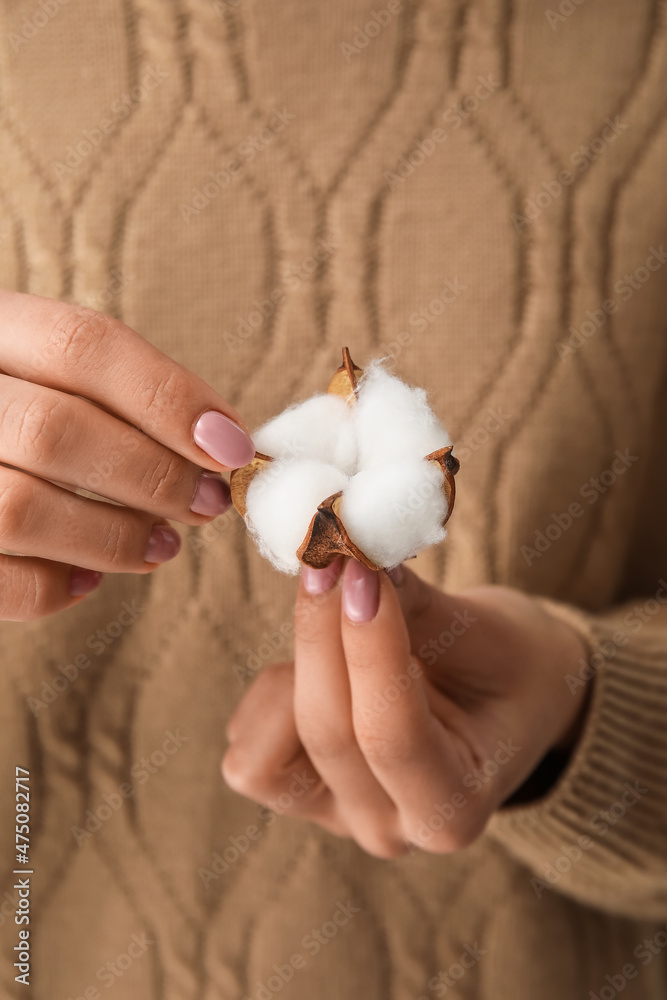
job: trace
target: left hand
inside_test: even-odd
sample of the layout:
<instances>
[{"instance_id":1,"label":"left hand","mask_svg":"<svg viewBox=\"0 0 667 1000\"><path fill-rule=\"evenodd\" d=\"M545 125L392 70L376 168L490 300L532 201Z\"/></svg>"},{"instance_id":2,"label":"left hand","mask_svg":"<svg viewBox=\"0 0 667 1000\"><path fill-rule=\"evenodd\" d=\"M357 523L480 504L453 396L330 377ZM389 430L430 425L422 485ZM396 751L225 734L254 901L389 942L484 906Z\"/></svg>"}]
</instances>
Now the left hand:
<instances>
[{"instance_id":1,"label":"left hand","mask_svg":"<svg viewBox=\"0 0 667 1000\"><path fill-rule=\"evenodd\" d=\"M295 607L295 660L267 667L248 690L227 727L229 746L222 765L226 782L238 792L279 812L311 819L338 835L352 837L371 855L396 858L414 844L436 853L464 848L481 834L493 812L520 787L548 751L571 743L584 711L586 690L571 693L564 679L588 653L580 636L529 596L510 588L486 585L453 595L440 592L403 566L393 580L384 572L372 573L354 560L338 561L324 571L304 568Z\"/></svg>"}]
</instances>

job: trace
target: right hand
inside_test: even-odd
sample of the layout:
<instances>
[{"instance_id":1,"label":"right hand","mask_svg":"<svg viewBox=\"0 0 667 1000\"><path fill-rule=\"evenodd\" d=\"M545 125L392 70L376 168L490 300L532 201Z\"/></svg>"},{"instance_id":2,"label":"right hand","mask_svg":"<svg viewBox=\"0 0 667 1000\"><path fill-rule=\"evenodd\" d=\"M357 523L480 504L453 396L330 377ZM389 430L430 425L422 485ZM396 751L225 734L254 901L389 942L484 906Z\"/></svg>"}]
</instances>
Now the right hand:
<instances>
[{"instance_id":1,"label":"right hand","mask_svg":"<svg viewBox=\"0 0 667 1000\"><path fill-rule=\"evenodd\" d=\"M26 621L72 606L99 583L104 572L147 573L178 553L181 539L165 518L192 525L205 523L230 507L229 489L219 472L247 464L255 453L252 442L235 410L201 379L148 343L123 323L87 308L9 291L0 291L0 549L14 554L0 554L0 620ZM109 503L79 496L72 490L79 487L118 503Z\"/></svg>"}]
</instances>

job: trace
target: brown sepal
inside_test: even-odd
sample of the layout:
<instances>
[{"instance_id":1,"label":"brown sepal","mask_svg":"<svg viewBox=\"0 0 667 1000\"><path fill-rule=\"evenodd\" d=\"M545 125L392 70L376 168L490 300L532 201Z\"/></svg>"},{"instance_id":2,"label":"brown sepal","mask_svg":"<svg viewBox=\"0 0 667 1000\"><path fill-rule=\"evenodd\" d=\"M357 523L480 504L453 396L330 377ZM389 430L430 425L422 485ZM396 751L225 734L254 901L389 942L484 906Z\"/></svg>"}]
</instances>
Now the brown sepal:
<instances>
[{"instance_id":1,"label":"brown sepal","mask_svg":"<svg viewBox=\"0 0 667 1000\"><path fill-rule=\"evenodd\" d=\"M351 541L338 513L342 491L330 496L319 505L311 521L306 537L297 551L297 558L304 564L316 569L323 569L332 563L338 555L353 557L371 570L379 570L378 566L370 561L360 549Z\"/></svg>"},{"instance_id":2,"label":"brown sepal","mask_svg":"<svg viewBox=\"0 0 667 1000\"><path fill-rule=\"evenodd\" d=\"M444 525L449 519L453 510L455 499L455 482L454 477L460 467L460 462L452 453L452 446L447 446L433 452L426 456L426 461L432 461L439 465L443 473L444 478L443 483L447 505L447 513L442 523Z\"/></svg>"},{"instance_id":3,"label":"brown sepal","mask_svg":"<svg viewBox=\"0 0 667 1000\"><path fill-rule=\"evenodd\" d=\"M246 513L246 497L249 486L254 477L270 463L275 461L270 457L256 451L254 458L246 465L231 472L230 477L230 488L232 503L240 515L245 519Z\"/></svg>"},{"instance_id":4,"label":"brown sepal","mask_svg":"<svg viewBox=\"0 0 667 1000\"><path fill-rule=\"evenodd\" d=\"M348 347L344 347L342 351L343 357L343 362L330 381L327 392L341 397L350 405L354 405L357 385L359 378L362 374L362 370L355 365L351 358Z\"/></svg>"}]
</instances>

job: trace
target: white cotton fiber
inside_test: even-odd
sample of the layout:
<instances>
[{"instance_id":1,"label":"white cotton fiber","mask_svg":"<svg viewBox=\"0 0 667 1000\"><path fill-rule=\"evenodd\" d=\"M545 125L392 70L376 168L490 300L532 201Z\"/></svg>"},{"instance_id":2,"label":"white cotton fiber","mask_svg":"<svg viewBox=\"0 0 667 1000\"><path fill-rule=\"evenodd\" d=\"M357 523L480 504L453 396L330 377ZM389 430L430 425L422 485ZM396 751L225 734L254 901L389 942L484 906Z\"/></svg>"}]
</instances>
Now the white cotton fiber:
<instances>
[{"instance_id":1,"label":"white cotton fiber","mask_svg":"<svg viewBox=\"0 0 667 1000\"><path fill-rule=\"evenodd\" d=\"M323 394L314 396L302 403L293 406L265 424L252 435L257 451L275 458L294 459L314 459L334 466L350 474L356 470L357 452L352 409L343 398L332 394Z\"/></svg>"},{"instance_id":2,"label":"white cotton fiber","mask_svg":"<svg viewBox=\"0 0 667 1000\"><path fill-rule=\"evenodd\" d=\"M396 565L421 549L441 541L446 533L442 523L447 513L447 504L442 487L444 474L437 464L420 459L401 459L389 465L361 471L351 478L343 493L339 514L351 539L376 565L388 568Z\"/></svg>"},{"instance_id":3,"label":"white cotton fiber","mask_svg":"<svg viewBox=\"0 0 667 1000\"><path fill-rule=\"evenodd\" d=\"M248 489L246 499L246 522L263 556L285 573L297 574L301 567L295 553L306 536L307 530L319 504L329 496L342 490L349 482L345 473L329 464L312 460L277 461L255 476Z\"/></svg>"},{"instance_id":4,"label":"white cotton fiber","mask_svg":"<svg viewBox=\"0 0 667 1000\"><path fill-rule=\"evenodd\" d=\"M405 458L420 458L452 443L429 406L425 390L411 387L389 374L377 363L372 363L364 375L359 386L354 415L358 448L358 469L371 469Z\"/></svg>"}]
</instances>

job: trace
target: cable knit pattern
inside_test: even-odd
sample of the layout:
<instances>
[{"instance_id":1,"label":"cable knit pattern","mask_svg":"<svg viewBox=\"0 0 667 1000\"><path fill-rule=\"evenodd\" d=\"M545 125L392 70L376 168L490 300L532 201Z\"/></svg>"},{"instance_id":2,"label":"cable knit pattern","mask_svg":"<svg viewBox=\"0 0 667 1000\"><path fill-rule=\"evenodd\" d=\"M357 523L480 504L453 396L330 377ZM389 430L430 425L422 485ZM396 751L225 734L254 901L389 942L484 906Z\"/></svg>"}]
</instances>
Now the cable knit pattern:
<instances>
[{"instance_id":1,"label":"cable knit pattern","mask_svg":"<svg viewBox=\"0 0 667 1000\"><path fill-rule=\"evenodd\" d=\"M456 510L446 542L417 559L421 574L448 589L495 581L545 596L559 613L576 616L593 643L613 636L614 605L653 598L665 573L664 458L659 449L666 346L667 270L660 261L667 217L667 5L653 0L587 0L553 21L547 0L404 0L385 26L358 45L372 11L360 0L110 0L106 2L5 0L0 5L0 279L4 287L87 304L120 318L223 393L252 427L325 385L345 343L361 366L374 356L392 355L401 378L425 386L461 457ZM33 995L40 1000L117 995L129 1000L232 1000L278 994L282 1000L414 1000L444 995L479 1000L583 1000L632 961L640 972L623 990L624 1000L664 997L665 951L643 965L633 950L667 921L664 795L667 637L656 623L613 652L600 675L585 738L562 781L545 802L505 811L480 841L458 856L378 861L302 822L266 816L227 789L219 776L226 720L243 693L239 669L290 653L266 643L289 620L295 586L260 559L233 511L203 530L186 529L182 554L150 577L112 577L75 609L45 621L0 627L3 813L12 816L14 764L30 767L33 793ZM650 790L591 854L538 895L533 884L622 792L626 779ZM2 855L2 995L26 996L14 979L13 864L8 835ZM181 745L89 835L77 833L169 735ZM342 906L353 907L349 921L313 956L303 940ZM210 877L215 855L231 857L252 824L261 832L222 873ZM79 656L90 663L47 704L53 680ZM133 935L150 943L126 969L98 974L126 953ZM437 981L467 948L480 953L463 978ZM619 453L630 457L612 485L582 487L611 468ZM280 985L274 972L298 952L306 964ZM565 529L556 520L575 501L584 511ZM587 331L563 357L572 329Z\"/></svg>"}]
</instances>

